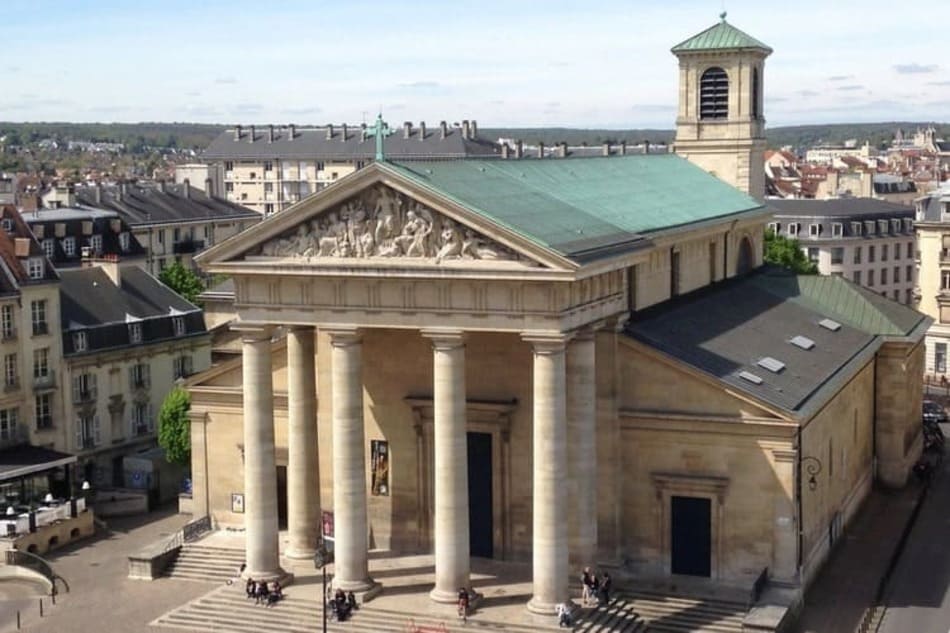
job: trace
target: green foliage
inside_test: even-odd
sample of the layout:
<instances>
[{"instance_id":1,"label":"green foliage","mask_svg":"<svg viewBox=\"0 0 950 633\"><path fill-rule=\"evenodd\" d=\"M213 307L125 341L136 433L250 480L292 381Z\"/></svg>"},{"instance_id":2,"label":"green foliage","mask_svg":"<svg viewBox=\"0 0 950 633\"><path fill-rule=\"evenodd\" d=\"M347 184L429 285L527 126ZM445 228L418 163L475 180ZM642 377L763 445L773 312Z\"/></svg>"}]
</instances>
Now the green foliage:
<instances>
[{"instance_id":1,"label":"green foliage","mask_svg":"<svg viewBox=\"0 0 950 633\"><path fill-rule=\"evenodd\" d=\"M799 274L818 274L817 265L809 260L797 240L778 235L767 229L765 236L765 252L764 259L768 263L780 266Z\"/></svg>"},{"instance_id":2,"label":"green foliage","mask_svg":"<svg viewBox=\"0 0 950 633\"><path fill-rule=\"evenodd\" d=\"M190 422L188 416L188 412L190 408L190 395L186 390L180 387L175 387L166 397L162 405L159 415L158 442L165 451L167 460L171 463L179 464L186 467L190 466L191 457L190 436Z\"/></svg>"},{"instance_id":3,"label":"green foliage","mask_svg":"<svg viewBox=\"0 0 950 633\"><path fill-rule=\"evenodd\" d=\"M161 271L159 275L159 280L190 302L198 305L197 296L206 289L204 284L199 276L192 270L183 266L180 262L175 262Z\"/></svg>"}]
</instances>

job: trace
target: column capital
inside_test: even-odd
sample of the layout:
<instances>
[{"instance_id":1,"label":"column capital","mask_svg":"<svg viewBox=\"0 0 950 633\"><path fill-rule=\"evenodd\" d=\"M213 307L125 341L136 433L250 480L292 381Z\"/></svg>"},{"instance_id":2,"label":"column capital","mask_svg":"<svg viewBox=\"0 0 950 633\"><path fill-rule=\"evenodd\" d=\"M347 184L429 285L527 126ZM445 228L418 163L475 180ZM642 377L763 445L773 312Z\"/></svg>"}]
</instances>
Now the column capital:
<instances>
[{"instance_id":1,"label":"column capital","mask_svg":"<svg viewBox=\"0 0 950 633\"><path fill-rule=\"evenodd\" d=\"M313 325L295 324L293 325L286 325L285 328L288 332L301 332L312 331L317 327Z\"/></svg>"},{"instance_id":2,"label":"column capital","mask_svg":"<svg viewBox=\"0 0 950 633\"><path fill-rule=\"evenodd\" d=\"M320 332L329 335L332 347L345 347L362 343L362 330L354 327L319 327Z\"/></svg>"},{"instance_id":3,"label":"column capital","mask_svg":"<svg viewBox=\"0 0 950 633\"><path fill-rule=\"evenodd\" d=\"M570 332L544 331L530 331L521 333L522 340L532 344L534 353L539 354L553 354L565 351L567 344L574 335Z\"/></svg>"},{"instance_id":4,"label":"column capital","mask_svg":"<svg viewBox=\"0 0 950 633\"><path fill-rule=\"evenodd\" d=\"M587 341L592 340L596 334L598 330L602 329L607 324L607 320L600 320L581 327L571 332L572 340Z\"/></svg>"},{"instance_id":5,"label":"column capital","mask_svg":"<svg viewBox=\"0 0 950 633\"><path fill-rule=\"evenodd\" d=\"M444 351L455 349L464 346L466 337L466 333L460 329L440 328L428 328L420 330L422 336L431 340L434 349Z\"/></svg>"},{"instance_id":6,"label":"column capital","mask_svg":"<svg viewBox=\"0 0 950 633\"><path fill-rule=\"evenodd\" d=\"M249 343L267 341L271 341L275 327L273 324L249 322L238 322L230 325L228 329L241 333L242 342Z\"/></svg>"}]
</instances>

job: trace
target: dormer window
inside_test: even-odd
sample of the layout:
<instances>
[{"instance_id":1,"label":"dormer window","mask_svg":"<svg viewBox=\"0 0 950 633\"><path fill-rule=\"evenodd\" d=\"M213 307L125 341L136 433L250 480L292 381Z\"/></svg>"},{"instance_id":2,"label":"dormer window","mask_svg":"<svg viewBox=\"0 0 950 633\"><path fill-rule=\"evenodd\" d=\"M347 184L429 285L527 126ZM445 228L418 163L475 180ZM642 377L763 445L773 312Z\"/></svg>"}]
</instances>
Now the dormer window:
<instances>
[{"instance_id":1,"label":"dormer window","mask_svg":"<svg viewBox=\"0 0 950 633\"><path fill-rule=\"evenodd\" d=\"M794 222L788 224L787 231L788 235L794 237L798 235L799 229L799 224Z\"/></svg>"},{"instance_id":2,"label":"dormer window","mask_svg":"<svg viewBox=\"0 0 950 633\"><path fill-rule=\"evenodd\" d=\"M40 257L31 257L28 261L28 275L30 279L39 280L44 278L45 274L45 270L44 259Z\"/></svg>"},{"instance_id":3,"label":"dormer window","mask_svg":"<svg viewBox=\"0 0 950 633\"><path fill-rule=\"evenodd\" d=\"M832 223L832 237L843 237L843 223Z\"/></svg>"},{"instance_id":4,"label":"dormer window","mask_svg":"<svg viewBox=\"0 0 950 633\"><path fill-rule=\"evenodd\" d=\"M130 232L124 231L119 234L119 241L120 249L124 252L128 252L130 249Z\"/></svg>"},{"instance_id":5,"label":"dormer window","mask_svg":"<svg viewBox=\"0 0 950 633\"><path fill-rule=\"evenodd\" d=\"M874 235L876 231L875 228L875 221L865 221L864 226L865 224L865 233L868 235Z\"/></svg>"},{"instance_id":6,"label":"dormer window","mask_svg":"<svg viewBox=\"0 0 950 633\"><path fill-rule=\"evenodd\" d=\"M42 241L42 246L44 253L46 257L52 260L54 258L55 250L55 240L51 238L47 238Z\"/></svg>"},{"instance_id":7,"label":"dormer window","mask_svg":"<svg viewBox=\"0 0 950 633\"><path fill-rule=\"evenodd\" d=\"M9 218L3 218L0 222L0 226L2 226L2 229L8 233L8 234L12 234L13 230L13 221Z\"/></svg>"},{"instance_id":8,"label":"dormer window","mask_svg":"<svg viewBox=\"0 0 950 633\"><path fill-rule=\"evenodd\" d=\"M819 237L822 232L822 225L817 223L809 225L809 235L812 237Z\"/></svg>"},{"instance_id":9,"label":"dormer window","mask_svg":"<svg viewBox=\"0 0 950 633\"><path fill-rule=\"evenodd\" d=\"M103 247L102 236L101 234L95 234L90 237L89 245L93 252L93 255L97 256L102 254Z\"/></svg>"},{"instance_id":10,"label":"dormer window","mask_svg":"<svg viewBox=\"0 0 950 633\"><path fill-rule=\"evenodd\" d=\"M773 222L768 224L768 229L774 233L779 234L781 230L781 223L777 222Z\"/></svg>"},{"instance_id":11,"label":"dormer window","mask_svg":"<svg viewBox=\"0 0 950 633\"><path fill-rule=\"evenodd\" d=\"M890 223L891 225L891 232L894 234L901 232L901 219L891 219Z\"/></svg>"},{"instance_id":12,"label":"dormer window","mask_svg":"<svg viewBox=\"0 0 950 633\"><path fill-rule=\"evenodd\" d=\"M140 323L130 323L128 326L128 331L129 335L130 343L135 344L142 342L142 328Z\"/></svg>"},{"instance_id":13,"label":"dormer window","mask_svg":"<svg viewBox=\"0 0 950 633\"><path fill-rule=\"evenodd\" d=\"M903 223L904 231L908 233L913 232L913 219L909 218L904 218Z\"/></svg>"},{"instance_id":14,"label":"dormer window","mask_svg":"<svg viewBox=\"0 0 950 633\"><path fill-rule=\"evenodd\" d=\"M700 81L700 119L726 119L728 115L728 102L729 82L727 72L719 67L711 67L702 74Z\"/></svg>"},{"instance_id":15,"label":"dormer window","mask_svg":"<svg viewBox=\"0 0 950 633\"><path fill-rule=\"evenodd\" d=\"M174 336L184 336L186 331L184 318L180 316L177 316L172 318Z\"/></svg>"},{"instance_id":16,"label":"dormer window","mask_svg":"<svg viewBox=\"0 0 950 633\"><path fill-rule=\"evenodd\" d=\"M881 235L888 233L888 220L878 220L878 230Z\"/></svg>"},{"instance_id":17,"label":"dormer window","mask_svg":"<svg viewBox=\"0 0 950 633\"><path fill-rule=\"evenodd\" d=\"M854 236L858 236L862 235L862 222L851 222L851 231Z\"/></svg>"},{"instance_id":18,"label":"dormer window","mask_svg":"<svg viewBox=\"0 0 950 633\"><path fill-rule=\"evenodd\" d=\"M76 254L76 241L75 237L67 237L62 240L62 247L64 254L68 257L74 257Z\"/></svg>"},{"instance_id":19,"label":"dormer window","mask_svg":"<svg viewBox=\"0 0 950 633\"><path fill-rule=\"evenodd\" d=\"M88 349L87 334L85 331L74 332L72 337L73 339L73 346L75 352L83 352Z\"/></svg>"}]
</instances>

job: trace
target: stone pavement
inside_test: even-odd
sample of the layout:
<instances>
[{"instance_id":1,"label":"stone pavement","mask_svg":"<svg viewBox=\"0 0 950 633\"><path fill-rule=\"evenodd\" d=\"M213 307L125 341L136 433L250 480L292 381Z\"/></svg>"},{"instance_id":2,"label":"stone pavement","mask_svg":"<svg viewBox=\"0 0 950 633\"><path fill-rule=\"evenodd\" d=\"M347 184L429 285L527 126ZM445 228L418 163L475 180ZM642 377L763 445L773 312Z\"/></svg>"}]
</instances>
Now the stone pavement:
<instances>
[{"instance_id":1,"label":"stone pavement","mask_svg":"<svg viewBox=\"0 0 950 633\"><path fill-rule=\"evenodd\" d=\"M851 526L806 594L803 608L796 629L797 633L851 633L860 622L865 609L873 604L878 587L924 487L913 478L907 487L897 492L873 490Z\"/></svg>"}]
</instances>

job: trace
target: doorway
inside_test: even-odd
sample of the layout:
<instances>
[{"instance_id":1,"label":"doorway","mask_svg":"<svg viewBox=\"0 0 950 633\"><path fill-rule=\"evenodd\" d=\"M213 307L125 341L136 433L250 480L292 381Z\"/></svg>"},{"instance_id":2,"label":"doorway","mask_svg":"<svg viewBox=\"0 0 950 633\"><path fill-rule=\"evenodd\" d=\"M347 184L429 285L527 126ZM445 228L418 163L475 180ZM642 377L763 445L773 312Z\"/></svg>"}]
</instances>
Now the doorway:
<instances>
[{"instance_id":1,"label":"doorway","mask_svg":"<svg viewBox=\"0 0 950 633\"><path fill-rule=\"evenodd\" d=\"M468 432L467 437L469 518L470 548L470 555L474 557L492 558L494 553L493 546L493 505L492 434L486 433Z\"/></svg>"},{"instance_id":2,"label":"doorway","mask_svg":"<svg viewBox=\"0 0 950 633\"><path fill-rule=\"evenodd\" d=\"M287 466L277 466L277 497L278 525L279 529L287 529L288 521L287 483Z\"/></svg>"},{"instance_id":3,"label":"doorway","mask_svg":"<svg viewBox=\"0 0 950 633\"><path fill-rule=\"evenodd\" d=\"M696 497L671 496L671 573L676 574L707 577L711 577L711 502L710 498Z\"/></svg>"}]
</instances>

